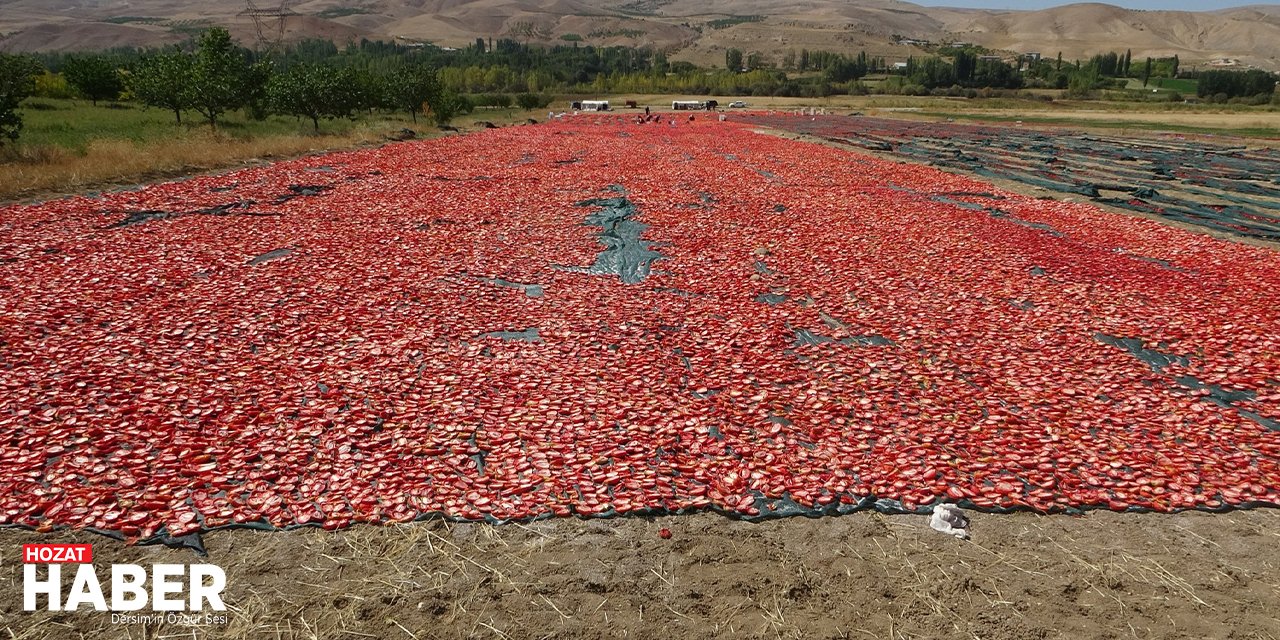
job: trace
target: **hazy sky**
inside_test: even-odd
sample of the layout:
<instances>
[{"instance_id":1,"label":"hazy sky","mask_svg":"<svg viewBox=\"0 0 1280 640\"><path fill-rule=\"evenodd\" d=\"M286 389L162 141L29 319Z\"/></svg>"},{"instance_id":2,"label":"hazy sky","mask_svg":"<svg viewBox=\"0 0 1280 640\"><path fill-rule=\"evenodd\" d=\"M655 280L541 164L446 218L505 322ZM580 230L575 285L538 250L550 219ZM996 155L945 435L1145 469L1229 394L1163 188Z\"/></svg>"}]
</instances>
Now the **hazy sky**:
<instances>
[{"instance_id":1,"label":"hazy sky","mask_svg":"<svg viewBox=\"0 0 1280 640\"><path fill-rule=\"evenodd\" d=\"M1251 0L1105 0L1105 3L1132 9L1195 10L1210 10L1257 4L1270 4ZM1021 1L1005 0L914 0L916 4L927 6L943 6L977 8L1014 9L1039 9L1073 3L1059 0L1025 0Z\"/></svg>"}]
</instances>

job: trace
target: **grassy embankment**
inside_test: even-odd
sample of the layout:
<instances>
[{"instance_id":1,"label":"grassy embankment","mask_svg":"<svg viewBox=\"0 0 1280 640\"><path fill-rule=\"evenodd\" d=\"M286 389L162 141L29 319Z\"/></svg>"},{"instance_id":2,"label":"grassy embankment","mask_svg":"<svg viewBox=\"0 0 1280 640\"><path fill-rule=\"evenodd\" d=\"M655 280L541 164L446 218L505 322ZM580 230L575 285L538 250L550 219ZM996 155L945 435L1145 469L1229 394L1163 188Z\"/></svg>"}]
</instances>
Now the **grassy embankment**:
<instances>
[{"instance_id":1,"label":"grassy embankment","mask_svg":"<svg viewBox=\"0 0 1280 640\"><path fill-rule=\"evenodd\" d=\"M380 144L402 128L412 129L421 137L439 134L437 128L422 116L415 125L407 114L373 114L350 120L321 121L319 133L313 131L311 121L278 116L255 120L233 112L214 130L191 114L184 114L184 123L177 124L172 113L130 104L92 106L88 101L44 99L28 99L21 111L25 124L18 142L0 147L0 201L49 196L117 184L185 175L201 171L230 168L267 160L330 150ZM482 119L499 124L524 121L526 113L517 109L495 110L480 109L453 122L458 127L472 127Z\"/></svg>"}]
</instances>

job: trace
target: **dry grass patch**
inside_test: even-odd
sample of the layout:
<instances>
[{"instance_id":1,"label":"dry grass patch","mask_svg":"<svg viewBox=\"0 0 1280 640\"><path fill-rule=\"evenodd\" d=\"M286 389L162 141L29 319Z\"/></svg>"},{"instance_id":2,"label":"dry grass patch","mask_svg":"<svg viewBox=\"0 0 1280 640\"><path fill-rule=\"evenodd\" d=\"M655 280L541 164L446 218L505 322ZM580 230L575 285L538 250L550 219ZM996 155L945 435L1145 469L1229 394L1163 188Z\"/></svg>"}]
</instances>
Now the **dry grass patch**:
<instances>
[{"instance_id":1,"label":"dry grass patch","mask_svg":"<svg viewBox=\"0 0 1280 640\"><path fill-rule=\"evenodd\" d=\"M103 185L179 176L201 171L251 164L266 158L294 156L309 153L372 144L384 139L370 128L363 127L346 134L334 135L283 134L257 138L239 138L206 131L192 131L170 139L138 143L121 139L102 139L91 141L82 155L56 146L30 146L9 150L7 162L0 164L0 199L16 199L56 193L72 193Z\"/></svg>"}]
</instances>

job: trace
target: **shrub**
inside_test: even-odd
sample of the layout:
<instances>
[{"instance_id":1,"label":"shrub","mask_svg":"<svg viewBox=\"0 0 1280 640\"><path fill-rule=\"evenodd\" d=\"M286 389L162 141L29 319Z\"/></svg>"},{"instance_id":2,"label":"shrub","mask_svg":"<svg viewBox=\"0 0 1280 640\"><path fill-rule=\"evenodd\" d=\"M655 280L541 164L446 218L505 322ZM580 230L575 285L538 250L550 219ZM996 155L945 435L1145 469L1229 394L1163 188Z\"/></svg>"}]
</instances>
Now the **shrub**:
<instances>
[{"instance_id":1,"label":"shrub","mask_svg":"<svg viewBox=\"0 0 1280 640\"><path fill-rule=\"evenodd\" d=\"M0 144L6 139L16 140L23 125L21 116L17 113L17 109L22 101L33 93L35 86L35 77L42 70L38 62L29 56L13 55L0 53Z\"/></svg>"}]
</instances>

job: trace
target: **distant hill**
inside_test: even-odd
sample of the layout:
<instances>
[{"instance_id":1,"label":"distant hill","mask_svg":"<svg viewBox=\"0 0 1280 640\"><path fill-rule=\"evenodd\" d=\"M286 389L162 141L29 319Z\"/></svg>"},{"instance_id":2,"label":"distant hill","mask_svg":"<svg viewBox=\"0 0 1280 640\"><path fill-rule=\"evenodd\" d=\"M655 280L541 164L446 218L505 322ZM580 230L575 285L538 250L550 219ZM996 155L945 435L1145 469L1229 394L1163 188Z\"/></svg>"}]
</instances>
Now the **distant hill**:
<instances>
[{"instance_id":1,"label":"distant hill","mask_svg":"<svg viewBox=\"0 0 1280 640\"><path fill-rule=\"evenodd\" d=\"M431 42L444 46L463 46L478 38L503 37L544 44L575 42L597 45L647 46L668 50L676 60L722 65L726 48L734 47L778 60L790 50L868 51L872 55L903 59L922 50L901 40L969 42L997 50L1021 52L1036 51L1051 57L1061 51L1067 59L1086 58L1096 53L1132 49L1135 57L1179 55L1188 66L1224 58L1272 70L1280 70L1280 5L1259 5L1210 12L1134 11L1103 4L1078 4L1037 11L1003 11L925 7L895 0L544 0L306 0L291 6L299 15L286 20L286 39L325 38L341 42L362 38ZM252 20L236 15L246 7L242 0L0 0L0 50L15 51L99 49L180 42L207 25L224 25L249 46L257 40ZM258 0L258 6L276 6L280 0Z\"/></svg>"}]
</instances>

